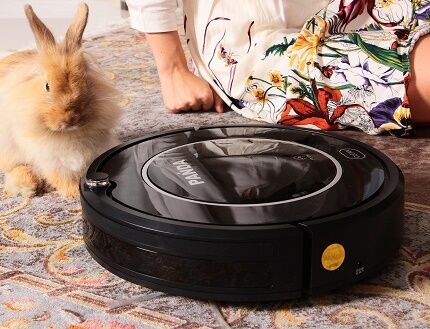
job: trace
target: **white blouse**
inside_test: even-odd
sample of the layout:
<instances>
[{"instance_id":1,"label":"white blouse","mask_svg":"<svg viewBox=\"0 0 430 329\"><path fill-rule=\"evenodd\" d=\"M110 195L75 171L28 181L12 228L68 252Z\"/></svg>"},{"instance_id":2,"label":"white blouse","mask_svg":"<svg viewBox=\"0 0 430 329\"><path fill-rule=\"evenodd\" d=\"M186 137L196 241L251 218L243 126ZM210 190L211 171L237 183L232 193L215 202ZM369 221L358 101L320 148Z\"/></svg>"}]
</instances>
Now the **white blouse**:
<instances>
[{"instance_id":1,"label":"white blouse","mask_svg":"<svg viewBox=\"0 0 430 329\"><path fill-rule=\"evenodd\" d=\"M131 27L140 31L150 33L176 31L177 29L177 18L176 16L177 0L126 0L129 10Z\"/></svg>"},{"instance_id":2,"label":"white blouse","mask_svg":"<svg viewBox=\"0 0 430 329\"><path fill-rule=\"evenodd\" d=\"M131 27L140 31L150 33L177 31L177 20L176 11L178 4L177 0L126 0L129 8ZM286 27L300 29L307 19L319 9L325 6L326 0L263 0L265 6L271 8L278 17L277 18L287 22ZM200 0L197 10L202 11L210 11L210 9L216 3L222 3L222 0ZM262 2L261 0L241 0L239 5L245 7L256 2ZM183 0L186 7L188 0ZM232 0L225 0L228 2Z\"/></svg>"}]
</instances>

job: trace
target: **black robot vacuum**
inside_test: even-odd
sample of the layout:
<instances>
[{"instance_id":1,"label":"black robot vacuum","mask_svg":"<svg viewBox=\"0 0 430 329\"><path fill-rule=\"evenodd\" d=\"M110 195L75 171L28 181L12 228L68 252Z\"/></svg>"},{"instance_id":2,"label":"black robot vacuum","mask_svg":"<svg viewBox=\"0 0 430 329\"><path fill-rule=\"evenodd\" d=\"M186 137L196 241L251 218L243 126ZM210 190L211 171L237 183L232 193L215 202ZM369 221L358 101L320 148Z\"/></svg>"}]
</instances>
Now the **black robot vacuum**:
<instances>
[{"instance_id":1,"label":"black robot vacuum","mask_svg":"<svg viewBox=\"0 0 430 329\"><path fill-rule=\"evenodd\" d=\"M84 238L87 249L100 264L118 276L153 289L194 298L235 302L279 300L328 291L360 280L381 270L397 252L401 243L404 206L404 179L398 167L382 153L362 143L343 137L313 130L263 125L192 128L165 132L144 137L119 146L107 152L93 162L80 184L84 227Z\"/></svg>"}]
</instances>

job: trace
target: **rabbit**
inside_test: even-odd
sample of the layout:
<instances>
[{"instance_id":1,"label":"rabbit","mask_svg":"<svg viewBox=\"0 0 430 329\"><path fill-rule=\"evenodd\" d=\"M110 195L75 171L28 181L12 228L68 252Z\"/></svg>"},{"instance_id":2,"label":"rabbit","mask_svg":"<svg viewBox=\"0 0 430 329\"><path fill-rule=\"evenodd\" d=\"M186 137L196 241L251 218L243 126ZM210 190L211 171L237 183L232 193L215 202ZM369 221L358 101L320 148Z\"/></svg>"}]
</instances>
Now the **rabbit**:
<instances>
[{"instance_id":1,"label":"rabbit","mask_svg":"<svg viewBox=\"0 0 430 329\"><path fill-rule=\"evenodd\" d=\"M0 60L0 171L5 173L4 189L6 194L29 197L38 194L47 187L54 188L63 195L69 197L76 197L79 193L78 183L81 176L94 158L119 143L112 130L119 121L121 110L118 103L118 92L108 81L93 59L82 48L82 38L88 17L88 5L81 3L73 21L61 43L57 43L52 33L36 15L30 5L25 5L25 13L36 40L36 49L14 53Z\"/></svg>"}]
</instances>

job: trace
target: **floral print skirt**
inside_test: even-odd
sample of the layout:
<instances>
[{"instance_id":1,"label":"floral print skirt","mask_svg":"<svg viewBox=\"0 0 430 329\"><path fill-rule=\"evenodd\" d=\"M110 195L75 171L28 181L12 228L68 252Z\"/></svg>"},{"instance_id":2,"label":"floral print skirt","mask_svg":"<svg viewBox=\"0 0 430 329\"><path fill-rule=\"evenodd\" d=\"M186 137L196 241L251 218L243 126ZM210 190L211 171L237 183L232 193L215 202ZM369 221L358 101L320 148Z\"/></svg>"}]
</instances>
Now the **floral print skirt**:
<instances>
[{"instance_id":1,"label":"floral print skirt","mask_svg":"<svg viewBox=\"0 0 430 329\"><path fill-rule=\"evenodd\" d=\"M330 0L320 7L315 15L310 14L301 28L291 27L291 8L285 8L287 1L213 1L204 13L198 6L198 1L184 1L185 23L188 45L198 73L209 82L233 110L251 119L274 123L330 130L355 127L369 134L378 134L387 131L397 136L405 136L412 132L411 114L407 94L408 82L410 78L409 55L418 38L430 32L430 0Z\"/></svg>"}]
</instances>

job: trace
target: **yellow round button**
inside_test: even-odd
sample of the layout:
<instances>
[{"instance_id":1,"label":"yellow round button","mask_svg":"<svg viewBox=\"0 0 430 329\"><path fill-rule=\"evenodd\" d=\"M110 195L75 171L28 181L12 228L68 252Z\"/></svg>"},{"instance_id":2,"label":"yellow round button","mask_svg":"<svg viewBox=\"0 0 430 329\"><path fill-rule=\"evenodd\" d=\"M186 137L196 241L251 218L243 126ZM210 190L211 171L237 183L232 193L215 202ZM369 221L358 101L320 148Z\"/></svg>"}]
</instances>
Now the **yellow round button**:
<instances>
[{"instance_id":1,"label":"yellow round button","mask_svg":"<svg viewBox=\"0 0 430 329\"><path fill-rule=\"evenodd\" d=\"M340 244L336 243L328 246L324 251L321 258L321 261L324 268L329 271L333 271L336 270L341 267L345 259L345 250L343 246Z\"/></svg>"}]
</instances>

